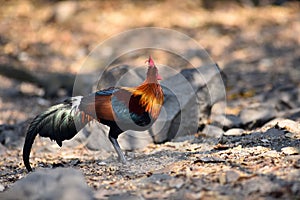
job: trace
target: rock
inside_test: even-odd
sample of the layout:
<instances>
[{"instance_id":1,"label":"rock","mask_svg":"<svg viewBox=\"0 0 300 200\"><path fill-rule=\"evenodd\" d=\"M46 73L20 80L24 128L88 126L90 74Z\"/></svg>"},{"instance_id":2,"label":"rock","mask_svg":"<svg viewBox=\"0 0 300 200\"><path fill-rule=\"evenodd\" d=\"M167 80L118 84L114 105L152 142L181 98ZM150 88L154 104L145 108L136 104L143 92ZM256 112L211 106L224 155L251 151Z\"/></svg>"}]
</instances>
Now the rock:
<instances>
[{"instance_id":1,"label":"rock","mask_svg":"<svg viewBox=\"0 0 300 200\"><path fill-rule=\"evenodd\" d=\"M272 120L263 125L263 127L261 128L265 129L269 129L274 127L281 121L286 119L283 118L276 118Z\"/></svg>"},{"instance_id":2,"label":"rock","mask_svg":"<svg viewBox=\"0 0 300 200\"><path fill-rule=\"evenodd\" d=\"M294 167L299 169L300 167L300 160L299 158L296 162L295 160Z\"/></svg>"},{"instance_id":3,"label":"rock","mask_svg":"<svg viewBox=\"0 0 300 200\"><path fill-rule=\"evenodd\" d=\"M276 158L280 157L279 152L278 152L275 150L271 150L266 152L261 154L262 156L267 157Z\"/></svg>"},{"instance_id":4,"label":"rock","mask_svg":"<svg viewBox=\"0 0 300 200\"><path fill-rule=\"evenodd\" d=\"M278 110L282 111L297 108L300 106L299 101L299 96L300 92L298 87L294 85L290 84L283 84L274 88L269 92L265 93L263 101L269 103L267 104L275 106Z\"/></svg>"},{"instance_id":5,"label":"rock","mask_svg":"<svg viewBox=\"0 0 300 200\"><path fill-rule=\"evenodd\" d=\"M19 141L20 137L16 134L15 134L13 130L6 130L5 132L1 132L0 138L0 142L6 146L9 147L15 147L20 146Z\"/></svg>"},{"instance_id":6,"label":"rock","mask_svg":"<svg viewBox=\"0 0 300 200\"><path fill-rule=\"evenodd\" d=\"M106 88L119 86L126 87L134 87L138 85L143 82L144 78L145 75L141 76L139 73L140 70L143 70L143 73L146 74L146 68L140 69L142 68L134 68L127 65L120 65L108 70L104 71L98 84L97 89L104 89Z\"/></svg>"},{"instance_id":7,"label":"rock","mask_svg":"<svg viewBox=\"0 0 300 200\"><path fill-rule=\"evenodd\" d=\"M199 124L206 124L212 105L225 97L225 93L221 92L222 88L224 89L223 82L221 83L217 66L212 65L210 66L204 66L192 69L185 69L178 73L162 81L161 82L165 96L165 100L162 111L158 120L158 123L154 124L150 130L154 139L154 142L159 143L173 139L173 138L192 134L196 133L198 128Z\"/></svg>"},{"instance_id":8,"label":"rock","mask_svg":"<svg viewBox=\"0 0 300 200\"><path fill-rule=\"evenodd\" d=\"M233 128L228 130L224 133L224 135L229 136L239 136L244 135L242 134L246 131L243 129L237 128Z\"/></svg>"},{"instance_id":9,"label":"rock","mask_svg":"<svg viewBox=\"0 0 300 200\"><path fill-rule=\"evenodd\" d=\"M193 88L196 92L200 115L199 113L199 125L207 124L208 117L211 113L212 106L218 102L225 102L225 98L226 94L223 80L221 75L221 71L216 63L215 65L209 65L196 68L192 69L185 69L180 72L190 83ZM225 107L223 107L223 110L219 110L219 113L225 113Z\"/></svg>"},{"instance_id":10,"label":"rock","mask_svg":"<svg viewBox=\"0 0 300 200\"><path fill-rule=\"evenodd\" d=\"M270 192L280 191L281 186L268 178L269 177L265 177L261 176L262 177L255 177L250 179L243 182L242 183L242 189L245 195L248 196L252 194L260 193L262 195L266 195L272 193Z\"/></svg>"},{"instance_id":11,"label":"rock","mask_svg":"<svg viewBox=\"0 0 300 200\"><path fill-rule=\"evenodd\" d=\"M233 170L229 170L231 171L226 171L226 182L230 183L234 183L241 177L240 173L237 172Z\"/></svg>"},{"instance_id":12,"label":"rock","mask_svg":"<svg viewBox=\"0 0 300 200\"><path fill-rule=\"evenodd\" d=\"M158 143L171 140L177 136L182 136L192 134L197 132L199 117L199 104L197 104L197 97L196 92L189 81L180 73L179 73L161 82L163 89L165 97L165 101L163 107L163 112L158 121L158 122L149 130L156 134L154 136L154 141ZM193 72L191 70L190 75L193 76L193 73L198 73L195 71Z\"/></svg>"},{"instance_id":13,"label":"rock","mask_svg":"<svg viewBox=\"0 0 300 200\"><path fill-rule=\"evenodd\" d=\"M87 142L87 136L88 138L87 132L84 131L84 129L80 131L70 140L65 140L63 143L63 147L71 148L80 146L81 145L86 144Z\"/></svg>"},{"instance_id":14,"label":"rock","mask_svg":"<svg viewBox=\"0 0 300 200\"><path fill-rule=\"evenodd\" d=\"M239 180L242 176L243 175L239 172L235 170L230 170L226 171L227 172L221 174L219 177L219 179L220 183L224 185L224 184L229 183L234 183Z\"/></svg>"},{"instance_id":15,"label":"rock","mask_svg":"<svg viewBox=\"0 0 300 200\"><path fill-rule=\"evenodd\" d=\"M280 150L285 154L290 155L300 154L300 148L292 147L285 147Z\"/></svg>"},{"instance_id":16,"label":"rock","mask_svg":"<svg viewBox=\"0 0 300 200\"><path fill-rule=\"evenodd\" d=\"M234 115L216 114L212 114L211 119L211 123L220 127L223 127L224 130L228 129L241 127L242 123L241 119L238 116Z\"/></svg>"},{"instance_id":17,"label":"rock","mask_svg":"<svg viewBox=\"0 0 300 200\"><path fill-rule=\"evenodd\" d=\"M82 131L85 132L88 136L86 143L86 147L91 150L100 150L113 151L113 149L111 143L108 138L109 127L106 126L95 122L96 123L91 123L90 125L85 127Z\"/></svg>"},{"instance_id":18,"label":"rock","mask_svg":"<svg viewBox=\"0 0 300 200\"><path fill-rule=\"evenodd\" d=\"M58 2L54 8L54 18L57 22L61 23L67 21L67 20L72 18L73 14L74 15L78 8L77 2L71 1L61 1L63 2Z\"/></svg>"},{"instance_id":19,"label":"rock","mask_svg":"<svg viewBox=\"0 0 300 200\"><path fill-rule=\"evenodd\" d=\"M148 144L152 143L153 139L151 136L149 131L148 130L139 132L130 130L129 130L119 136L120 145L122 148L123 149L127 150L140 149L145 148Z\"/></svg>"},{"instance_id":20,"label":"rock","mask_svg":"<svg viewBox=\"0 0 300 200\"><path fill-rule=\"evenodd\" d=\"M128 193L122 193L120 194L114 194L110 196L109 196L108 200L144 200L144 198L143 197Z\"/></svg>"},{"instance_id":21,"label":"rock","mask_svg":"<svg viewBox=\"0 0 300 200\"><path fill-rule=\"evenodd\" d=\"M288 118L291 119L295 119L293 120L299 121L300 117L300 107L298 107L296 108L287 110L281 111L278 113L278 117Z\"/></svg>"},{"instance_id":22,"label":"rock","mask_svg":"<svg viewBox=\"0 0 300 200\"><path fill-rule=\"evenodd\" d=\"M244 109L240 112L239 116L243 124L243 126L250 128L253 128L262 125L268 121L272 119L276 116L276 112L275 109L271 106L266 105L262 104L258 104L251 107L248 107Z\"/></svg>"},{"instance_id":23,"label":"rock","mask_svg":"<svg viewBox=\"0 0 300 200\"><path fill-rule=\"evenodd\" d=\"M0 192L3 192L5 188L1 183L0 186Z\"/></svg>"},{"instance_id":24,"label":"rock","mask_svg":"<svg viewBox=\"0 0 300 200\"><path fill-rule=\"evenodd\" d=\"M185 181L184 183L183 179L174 178L169 181L169 185L171 188L175 188L178 189L180 188L184 185Z\"/></svg>"},{"instance_id":25,"label":"rock","mask_svg":"<svg viewBox=\"0 0 300 200\"><path fill-rule=\"evenodd\" d=\"M93 199L93 196L91 190L87 185L83 176L80 172L74 169L68 168L58 168L54 169L47 169L39 170L29 174L24 178L18 181L7 191L1 194L0 193L0 198L9 200L12 199L16 200L20 199L21 200L42 199L55 200L59 199L64 200L89 200Z\"/></svg>"},{"instance_id":26,"label":"rock","mask_svg":"<svg viewBox=\"0 0 300 200\"><path fill-rule=\"evenodd\" d=\"M271 128L276 126L287 131L289 131L290 132L286 134L286 137L293 138L295 139L300 138L300 126L299 122L294 121L289 119L281 118L277 118L267 123L262 127L265 128Z\"/></svg>"},{"instance_id":27,"label":"rock","mask_svg":"<svg viewBox=\"0 0 300 200\"><path fill-rule=\"evenodd\" d=\"M10 147L8 148L14 147L14 148L22 146L24 142L24 138L19 135L12 129L13 130L9 130L1 131L0 134L0 142L2 145L3 143L5 147Z\"/></svg>"},{"instance_id":28,"label":"rock","mask_svg":"<svg viewBox=\"0 0 300 200\"><path fill-rule=\"evenodd\" d=\"M295 196L299 197L300 195L300 183L298 182L296 182L292 185L291 190L293 193L294 195L295 193Z\"/></svg>"},{"instance_id":29,"label":"rock","mask_svg":"<svg viewBox=\"0 0 300 200\"><path fill-rule=\"evenodd\" d=\"M28 124L28 121L25 121L14 125L10 125L4 124L0 125L0 143L4 145L6 147L22 147L24 142L24 137L23 137L26 132Z\"/></svg>"},{"instance_id":30,"label":"rock","mask_svg":"<svg viewBox=\"0 0 300 200\"><path fill-rule=\"evenodd\" d=\"M221 158L217 157L203 157L201 158L200 158L194 161L194 164L201 162L206 163L220 163L225 162L225 160Z\"/></svg>"},{"instance_id":31,"label":"rock","mask_svg":"<svg viewBox=\"0 0 300 200\"><path fill-rule=\"evenodd\" d=\"M0 155L4 154L5 153L6 153L7 148L3 145L0 143Z\"/></svg>"},{"instance_id":32,"label":"rock","mask_svg":"<svg viewBox=\"0 0 300 200\"><path fill-rule=\"evenodd\" d=\"M221 138L223 136L224 132L222 129L216 126L210 125L206 125L203 131L202 132L206 135L210 137L219 138Z\"/></svg>"},{"instance_id":33,"label":"rock","mask_svg":"<svg viewBox=\"0 0 300 200\"><path fill-rule=\"evenodd\" d=\"M195 135L186 135L188 136L183 136L177 137L172 140L172 142L186 142L187 141L193 143L191 142L195 140Z\"/></svg>"},{"instance_id":34,"label":"rock","mask_svg":"<svg viewBox=\"0 0 300 200\"><path fill-rule=\"evenodd\" d=\"M177 199L186 199L190 200L203 199L204 195L205 197L204 192L200 191L202 192L191 192L189 191L185 193L184 196L185 197L181 197ZM209 198L210 197L206 198L209 199ZM174 199L176 199L175 197Z\"/></svg>"},{"instance_id":35,"label":"rock","mask_svg":"<svg viewBox=\"0 0 300 200\"><path fill-rule=\"evenodd\" d=\"M286 119L278 121L278 124L277 124L279 127L288 131L291 133L293 133L300 138L300 126L299 122L296 122L292 120L288 119Z\"/></svg>"},{"instance_id":36,"label":"rock","mask_svg":"<svg viewBox=\"0 0 300 200\"><path fill-rule=\"evenodd\" d=\"M158 174L153 174L149 177L145 178L142 179L141 182L148 183L160 183L164 181L171 180L172 178L173 177L167 174L161 173L156 173Z\"/></svg>"}]
</instances>

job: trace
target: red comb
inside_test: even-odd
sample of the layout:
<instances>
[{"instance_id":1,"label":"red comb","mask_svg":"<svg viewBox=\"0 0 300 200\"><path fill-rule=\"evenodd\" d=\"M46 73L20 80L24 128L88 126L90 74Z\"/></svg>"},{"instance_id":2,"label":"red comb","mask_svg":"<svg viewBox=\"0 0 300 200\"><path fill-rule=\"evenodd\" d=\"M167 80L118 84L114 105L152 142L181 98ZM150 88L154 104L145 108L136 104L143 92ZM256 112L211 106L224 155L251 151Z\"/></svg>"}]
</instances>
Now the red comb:
<instances>
[{"instance_id":1,"label":"red comb","mask_svg":"<svg viewBox=\"0 0 300 200\"><path fill-rule=\"evenodd\" d=\"M150 55L148 60L149 61L147 61L150 67L154 67L155 65L153 60Z\"/></svg>"}]
</instances>

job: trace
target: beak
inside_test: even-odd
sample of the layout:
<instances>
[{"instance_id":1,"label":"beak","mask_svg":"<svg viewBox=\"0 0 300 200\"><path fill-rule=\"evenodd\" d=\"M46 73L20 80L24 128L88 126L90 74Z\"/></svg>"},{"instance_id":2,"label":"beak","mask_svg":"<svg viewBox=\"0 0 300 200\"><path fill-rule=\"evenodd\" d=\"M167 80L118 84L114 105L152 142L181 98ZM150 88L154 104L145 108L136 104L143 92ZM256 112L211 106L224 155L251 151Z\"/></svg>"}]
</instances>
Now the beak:
<instances>
[{"instance_id":1,"label":"beak","mask_svg":"<svg viewBox=\"0 0 300 200\"><path fill-rule=\"evenodd\" d=\"M162 80L162 78L158 73L157 76L157 80Z\"/></svg>"}]
</instances>

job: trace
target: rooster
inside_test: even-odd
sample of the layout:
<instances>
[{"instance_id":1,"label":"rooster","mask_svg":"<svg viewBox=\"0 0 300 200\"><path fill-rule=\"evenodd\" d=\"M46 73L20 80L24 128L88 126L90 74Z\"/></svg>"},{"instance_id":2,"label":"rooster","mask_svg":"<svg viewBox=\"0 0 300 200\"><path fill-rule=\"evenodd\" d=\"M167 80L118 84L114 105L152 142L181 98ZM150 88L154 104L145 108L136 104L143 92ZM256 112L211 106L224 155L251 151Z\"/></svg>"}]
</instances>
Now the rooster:
<instances>
[{"instance_id":1,"label":"rooster","mask_svg":"<svg viewBox=\"0 0 300 200\"><path fill-rule=\"evenodd\" d=\"M158 70L150 56L147 61L148 65L147 77L141 85L132 88L128 87L113 87L95 92L86 96L82 96L72 97L66 100L62 103L51 107L47 110L34 118L29 127L27 132L23 149L23 161L25 166L28 171L32 171L29 160L31 149L35 138L38 134L43 137L48 137L52 140L55 140L58 145L62 146L62 141L71 139L87 124L92 121L96 121L110 127L108 137L118 155L119 160L123 163L127 162L117 140L120 134L127 130L133 130L142 131L148 129L155 121L158 117L164 100L163 90L157 80L161 80L161 76L158 74Z\"/></svg>"}]
</instances>

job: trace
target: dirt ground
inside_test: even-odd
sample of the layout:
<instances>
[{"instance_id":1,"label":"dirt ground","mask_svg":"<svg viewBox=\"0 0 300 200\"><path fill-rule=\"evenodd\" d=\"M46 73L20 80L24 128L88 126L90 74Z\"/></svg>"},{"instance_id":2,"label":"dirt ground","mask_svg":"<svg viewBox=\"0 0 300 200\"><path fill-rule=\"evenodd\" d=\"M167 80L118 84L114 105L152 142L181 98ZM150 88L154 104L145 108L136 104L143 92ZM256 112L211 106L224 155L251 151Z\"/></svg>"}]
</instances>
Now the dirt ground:
<instances>
[{"instance_id":1,"label":"dirt ground","mask_svg":"<svg viewBox=\"0 0 300 200\"><path fill-rule=\"evenodd\" d=\"M31 162L35 168L70 167L81 170L88 184L93 190L95 199L127 199L131 198L144 199L300 199L300 127L293 128L291 124L281 127L275 124L271 126L265 125L270 120L284 117L292 120L298 124L300 117L299 112L294 112L300 104L299 82L300 78L300 6L298 1L288 2L280 6L267 5L258 7L243 5L228 1L222 3L218 0L213 8L206 9L201 5L201 1L148 1L144 3L136 1L80 1L76 2L39 0L41 1L2 1L0 9L0 64L12 63L37 74L51 72L75 74L90 51L102 41L113 35L132 28L156 26L178 30L193 38L207 50L213 60L217 62L226 75L227 102L226 113L242 118L242 111L254 105L265 106L264 102L277 102L276 115L253 124L243 123L237 127L243 129L243 133L236 135L226 134L219 138L210 137L200 131L192 135L184 137L162 144L152 144L142 149L125 153L129 161L125 166L117 162L115 154L102 151L93 151L81 146L59 148L48 140L37 138L32 154ZM49 106L65 97L64 90L55 98L44 98L42 89L34 85L0 76L0 124L11 125L19 124L31 118ZM17 142L12 144L4 143L0 144L0 185L3 191L7 190L18 180L27 175L22 159L21 151L24 137L21 133ZM259 108L254 114L262 112ZM293 97L290 91L296 92Z\"/></svg>"}]
</instances>

